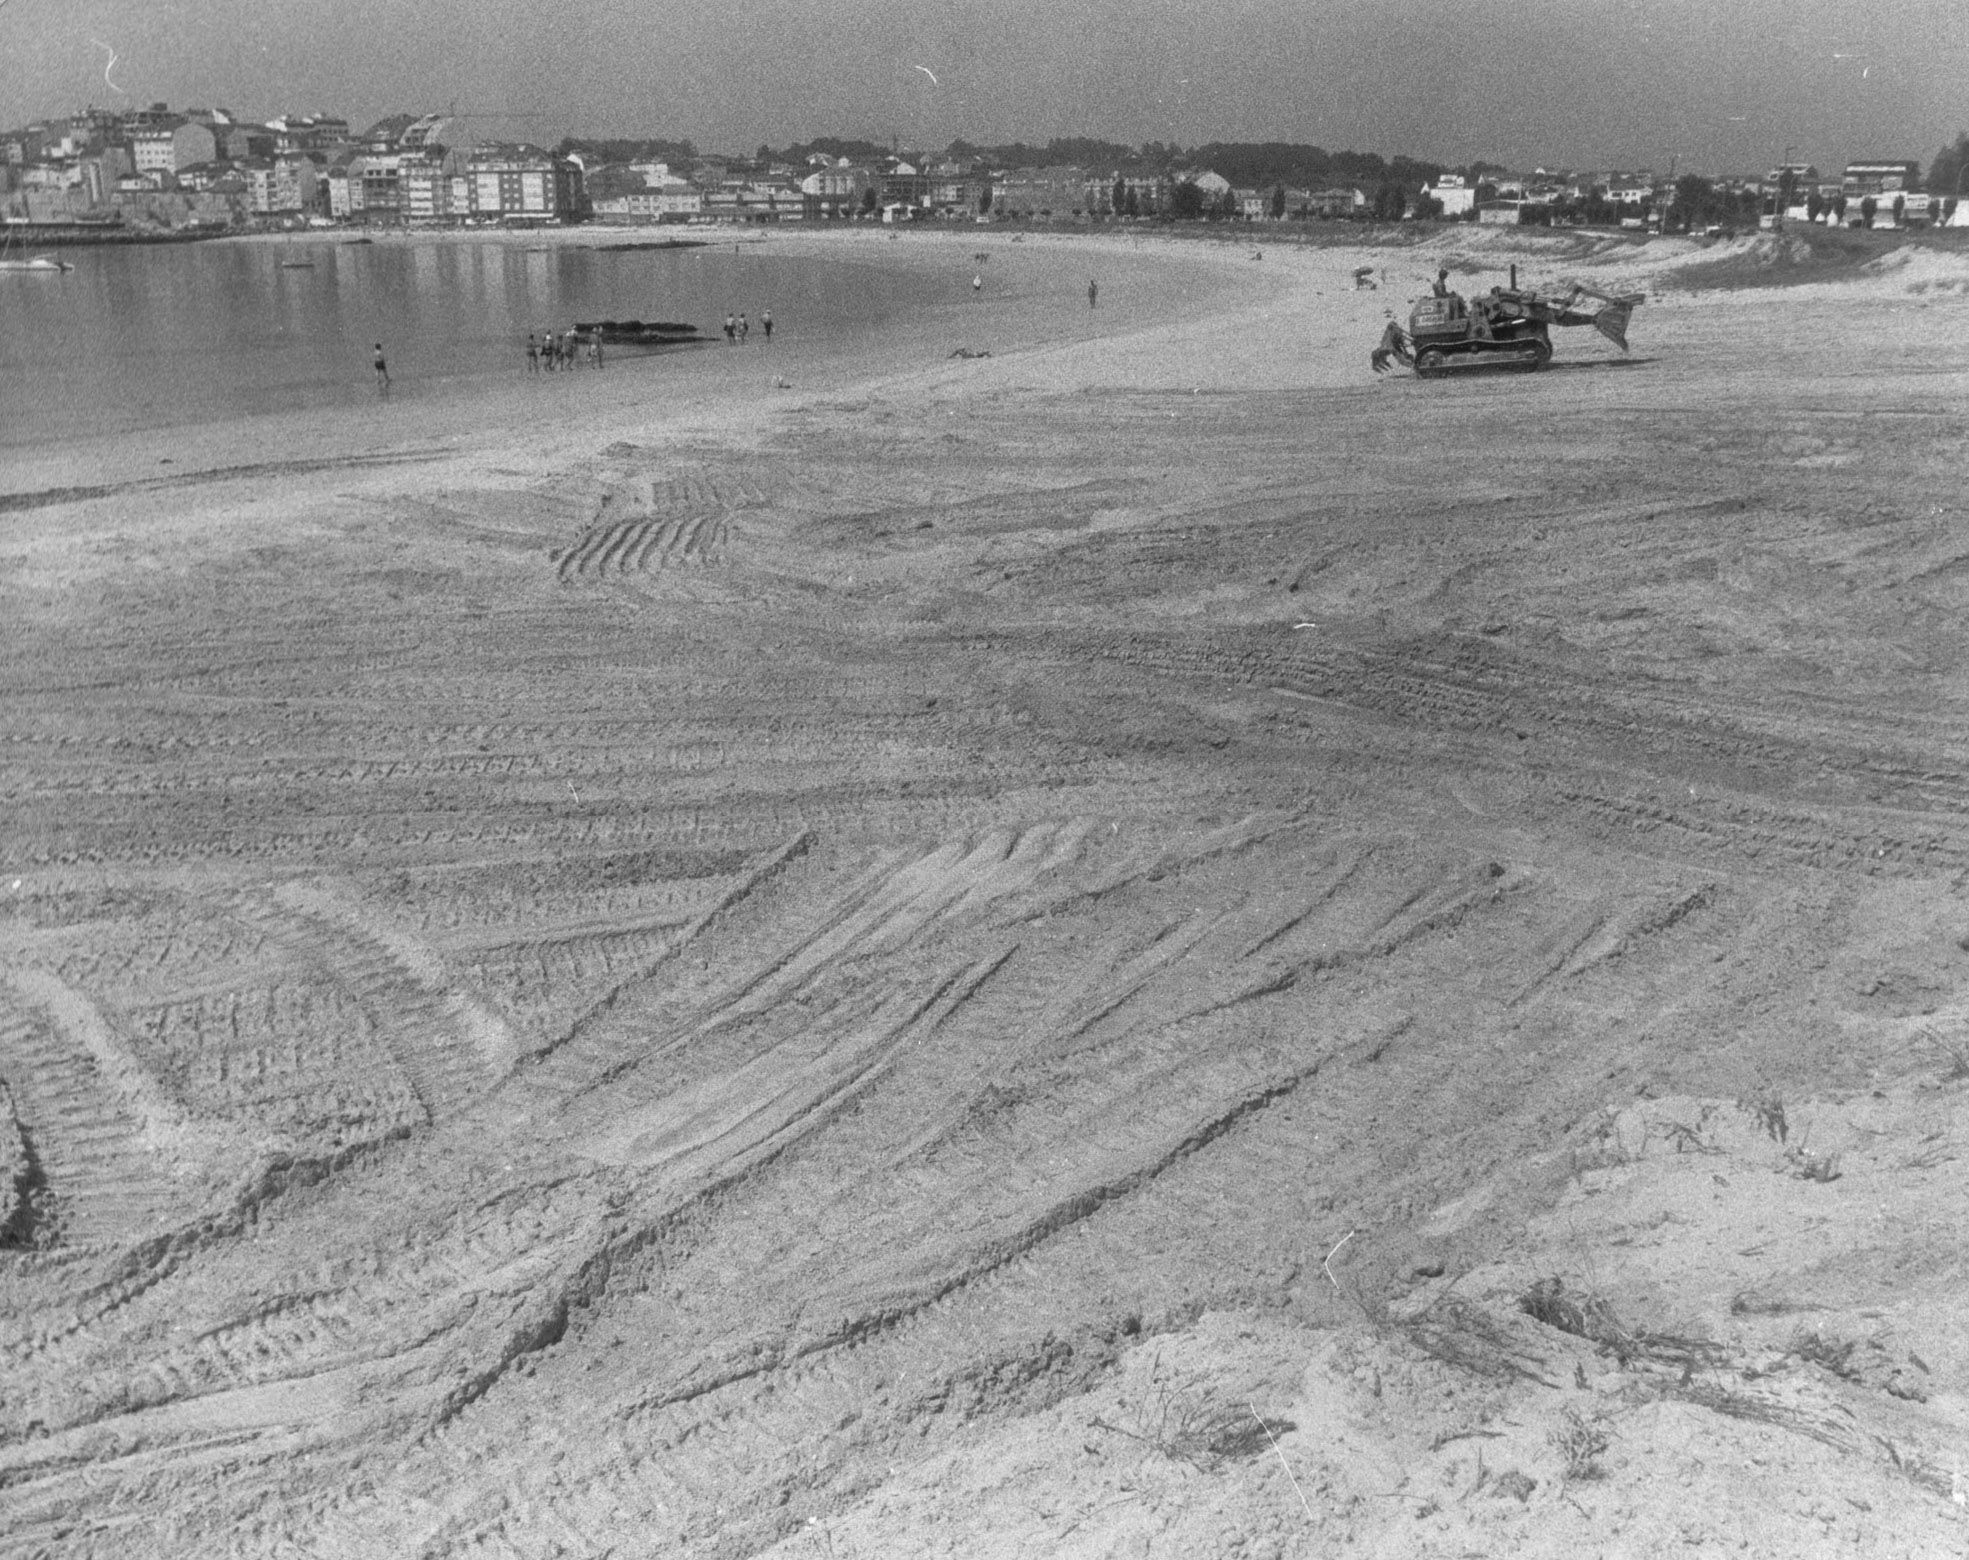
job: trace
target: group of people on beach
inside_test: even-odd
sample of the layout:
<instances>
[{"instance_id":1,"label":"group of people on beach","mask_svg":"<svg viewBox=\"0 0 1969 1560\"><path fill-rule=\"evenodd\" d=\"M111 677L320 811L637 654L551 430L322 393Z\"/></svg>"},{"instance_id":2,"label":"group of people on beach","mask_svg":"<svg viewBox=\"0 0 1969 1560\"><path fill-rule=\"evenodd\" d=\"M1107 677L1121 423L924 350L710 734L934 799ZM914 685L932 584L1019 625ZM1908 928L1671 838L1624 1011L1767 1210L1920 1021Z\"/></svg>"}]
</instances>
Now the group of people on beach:
<instances>
[{"instance_id":1,"label":"group of people on beach","mask_svg":"<svg viewBox=\"0 0 1969 1560\"><path fill-rule=\"evenodd\" d=\"M527 373L571 371L578 366L581 349L585 343L589 361L597 369L604 367L603 344L598 332L584 339L575 331L569 330L558 334L549 330L540 336L530 332L526 340Z\"/></svg>"},{"instance_id":2,"label":"group of people on beach","mask_svg":"<svg viewBox=\"0 0 1969 1560\"><path fill-rule=\"evenodd\" d=\"M723 324L723 332L728 344L743 344L749 335L750 326L745 313L732 314L728 311ZM774 327L771 310L762 311L761 326L764 339L771 342Z\"/></svg>"}]
</instances>

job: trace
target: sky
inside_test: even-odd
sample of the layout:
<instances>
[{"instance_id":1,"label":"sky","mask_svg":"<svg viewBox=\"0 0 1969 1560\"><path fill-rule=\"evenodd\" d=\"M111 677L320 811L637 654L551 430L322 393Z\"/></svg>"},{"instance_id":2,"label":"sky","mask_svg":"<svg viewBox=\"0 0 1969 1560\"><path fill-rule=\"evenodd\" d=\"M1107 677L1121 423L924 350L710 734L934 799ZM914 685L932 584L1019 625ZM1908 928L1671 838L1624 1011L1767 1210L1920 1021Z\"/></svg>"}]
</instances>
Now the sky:
<instances>
[{"instance_id":1,"label":"sky","mask_svg":"<svg viewBox=\"0 0 1969 1560\"><path fill-rule=\"evenodd\" d=\"M1789 157L1833 169L1863 157L1929 158L1969 125L1969 0L1247 0L412 0L0 0L0 127L93 105L223 106L246 118L326 110L362 126L389 113L455 109L453 140L655 135L736 153L833 134L938 150L958 136L979 144L1087 135L1126 143L1285 140L1460 164L1478 157L1511 166L1756 172Z\"/></svg>"}]
</instances>

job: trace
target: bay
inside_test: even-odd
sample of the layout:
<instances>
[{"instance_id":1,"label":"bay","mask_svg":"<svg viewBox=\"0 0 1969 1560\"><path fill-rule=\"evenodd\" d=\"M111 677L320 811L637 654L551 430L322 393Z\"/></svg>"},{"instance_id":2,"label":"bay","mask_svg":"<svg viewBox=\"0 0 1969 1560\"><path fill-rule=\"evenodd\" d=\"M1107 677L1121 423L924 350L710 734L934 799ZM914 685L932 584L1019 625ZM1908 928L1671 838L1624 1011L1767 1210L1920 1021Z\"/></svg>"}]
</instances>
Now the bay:
<instances>
[{"instance_id":1,"label":"bay","mask_svg":"<svg viewBox=\"0 0 1969 1560\"><path fill-rule=\"evenodd\" d=\"M512 240L399 235L358 244L339 238L68 250L68 275L0 274L0 445L14 447L374 400L372 346L383 342L398 402L477 393L489 380L523 374L525 335L601 318L685 321L722 345L719 326L727 311L749 314L757 343L761 311L771 309L781 341L857 335L945 294L946 286L921 275L864 264L775 255L769 242L715 243L701 248L609 250L598 246L621 238L529 246Z\"/></svg>"}]
</instances>

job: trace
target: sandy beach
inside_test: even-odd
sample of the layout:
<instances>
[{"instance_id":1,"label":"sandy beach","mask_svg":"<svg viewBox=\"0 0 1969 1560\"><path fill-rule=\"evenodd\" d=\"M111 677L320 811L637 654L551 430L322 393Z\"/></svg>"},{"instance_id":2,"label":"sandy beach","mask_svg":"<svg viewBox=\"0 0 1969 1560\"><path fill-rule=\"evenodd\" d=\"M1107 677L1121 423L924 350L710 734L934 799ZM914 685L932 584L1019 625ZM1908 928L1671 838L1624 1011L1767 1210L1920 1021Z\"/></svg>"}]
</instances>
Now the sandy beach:
<instances>
[{"instance_id":1,"label":"sandy beach","mask_svg":"<svg viewBox=\"0 0 1969 1560\"><path fill-rule=\"evenodd\" d=\"M441 396L407 363L388 403L56 444L0 457L0 783L0 1556L1350 1557L1958 1554L1969 1541L1969 1345L1958 1272L1969 1116L1969 579L1961 486L1969 261L1913 248L1812 286L1699 286L1703 264L1781 260L1769 238L1717 245L1488 230L1409 247L979 232L773 235L772 249L948 277L949 301L845 349L779 336ZM1447 258L1465 290L1572 278L1643 295L1626 354L1590 331L1560 331L1550 371L1431 382L1369 373L1367 350Z\"/></svg>"}]
</instances>

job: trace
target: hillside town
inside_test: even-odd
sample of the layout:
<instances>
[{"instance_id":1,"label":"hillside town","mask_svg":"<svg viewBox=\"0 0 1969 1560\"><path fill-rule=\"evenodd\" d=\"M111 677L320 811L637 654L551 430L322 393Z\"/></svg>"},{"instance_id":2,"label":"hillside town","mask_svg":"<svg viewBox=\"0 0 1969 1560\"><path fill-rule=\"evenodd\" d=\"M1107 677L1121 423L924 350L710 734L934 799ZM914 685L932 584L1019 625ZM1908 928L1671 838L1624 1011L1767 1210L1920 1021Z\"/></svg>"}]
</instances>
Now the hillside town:
<instances>
[{"instance_id":1,"label":"hillside town","mask_svg":"<svg viewBox=\"0 0 1969 1560\"><path fill-rule=\"evenodd\" d=\"M553 151L525 143L453 139L455 116L394 114L358 132L347 119L324 113L247 120L227 111L156 104L120 113L95 107L0 133L0 189L8 222L115 227L135 235L348 225L375 227L531 226L591 222L639 225L941 220L1424 220L1721 232L1793 221L1875 229L1969 224L1958 197L1969 168L1969 136L1942 150L1925 181L1919 160L1856 159L1837 172L1790 160L1755 176L1636 169L1512 171L1481 162L1462 168L1283 144L1135 148L1081 140L989 149L958 142L937 155L837 139L746 157L699 154L689 142L565 141Z\"/></svg>"}]
</instances>

